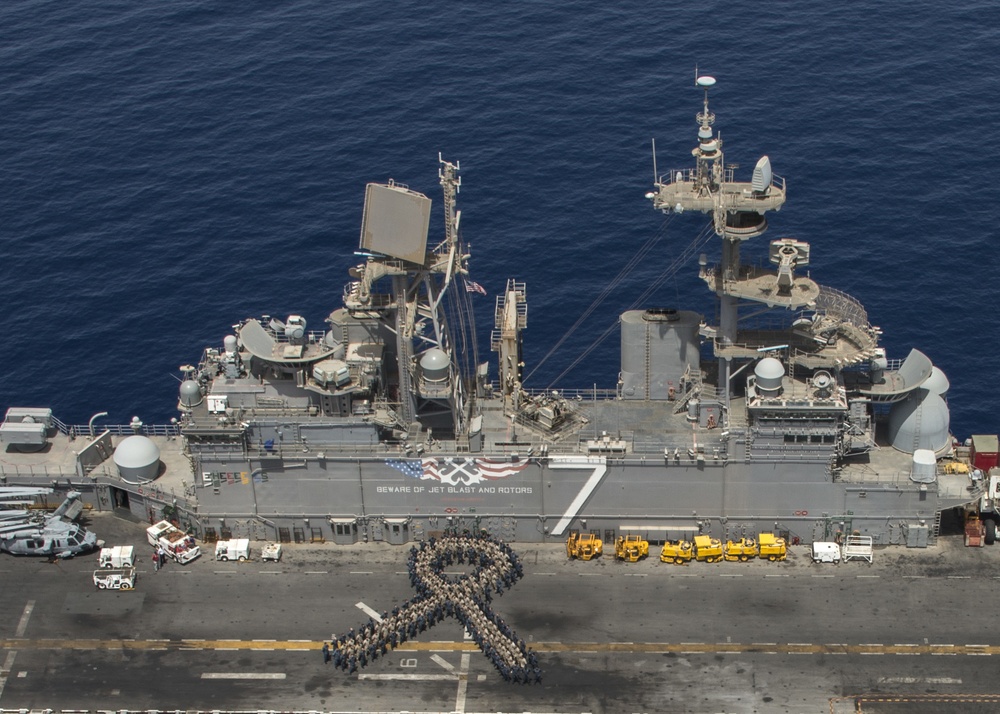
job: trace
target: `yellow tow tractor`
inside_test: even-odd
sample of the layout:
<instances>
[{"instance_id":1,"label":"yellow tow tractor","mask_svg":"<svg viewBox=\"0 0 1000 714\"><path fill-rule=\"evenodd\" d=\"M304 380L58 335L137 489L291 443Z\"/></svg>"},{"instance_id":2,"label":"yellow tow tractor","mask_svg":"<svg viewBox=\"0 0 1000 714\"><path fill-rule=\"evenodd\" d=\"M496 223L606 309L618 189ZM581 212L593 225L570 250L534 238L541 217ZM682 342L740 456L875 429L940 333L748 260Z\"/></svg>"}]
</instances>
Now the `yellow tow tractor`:
<instances>
[{"instance_id":1,"label":"yellow tow tractor","mask_svg":"<svg viewBox=\"0 0 1000 714\"><path fill-rule=\"evenodd\" d=\"M623 560L629 562L635 562L644 557L648 556L649 550L649 542L638 535L627 535L617 537L615 544L615 554L617 559Z\"/></svg>"},{"instance_id":2,"label":"yellow tow tractor","mask_svg":"<svg viewBox=\"0 0 1000 714\"><path fill-rule=\"evenodd\" d=\"M591 533L581 534L574 531L570 533L566 546L567 548L567 554L569 558L576 558L587 561L602 554L603 550L603 542L595 535Z\"/></svg>"},{"instance_id":3,"label":"yellow tow tractor","mask_svg":"<svg viewBox=\"0 0 1000 714\"><path fill-rule=\"evenodd\" d=\"M759 536L759 558L766 558L771 562L785 560L787 555L787 547L785 539L778 537L771 533L761 533Z\"/></svg>"},{"instance_id":4,"label":"yellow tow tractor","mask_svg":"<svg viewBox=\"0 0 1000 714\"><path fill-rule=\"evenodd\" d=\"M707 535L700 535L695 537L694 542L695 560L713 563L722 561L723 557L723 547L720 540Z\"/></svg>"},{"instance_id":5,"label":"yellow tow tractor","mask_svg":"<svg viewBox=\"0 0 1000 714\"><path fill-rule=\"evenodd\" d=\"M666 540L661 550L660 559L663 562L679 564L686 564L693 558L693 548L691 542L682 540L678 541L672 541Z\"/></svg>"},{"instance_id":6,"label":"yellow tow tractor","mask_svg":"<svg viewBox=\"0 0 1000 714\"><path fill-rule=\"evenodd\" d=\"M752 538L742 538L737 541L727 540L724 555L725 560L731 562L737 561L746 562L750 559L758 557L758 546L756 541Z\"/></svg>"}]
</instances>

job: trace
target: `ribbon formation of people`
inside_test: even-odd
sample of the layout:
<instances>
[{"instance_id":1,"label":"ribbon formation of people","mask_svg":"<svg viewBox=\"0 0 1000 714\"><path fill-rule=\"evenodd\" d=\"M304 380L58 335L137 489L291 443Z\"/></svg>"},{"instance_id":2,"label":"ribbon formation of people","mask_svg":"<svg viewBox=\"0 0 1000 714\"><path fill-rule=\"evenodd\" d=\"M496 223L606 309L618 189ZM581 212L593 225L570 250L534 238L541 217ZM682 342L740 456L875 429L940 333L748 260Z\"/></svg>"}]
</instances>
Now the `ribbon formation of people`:
<instances>
[{"instance_id":1,"label":"ribbon formation of people","mask_svg":"<svg viewBox=\"0 0 1000 714\"><path fill-rule=\"evenodd\" d=\"M411 548L408 563L409 579L418 594L402 605L382 614L380 619L371 618L356 631L352 628L347 635L335 637L330 646L324 644L324 659L350 673L356 672L447 617L454 617L463 624L468 633L506 681L514 683L538 683L542 679L537 657L490 606L493 593L500 595L523 576L523 568L515 552L504 542L483 533L479 535L447 535L439 539L432 538ZM446 568L457 564L470 568L471 572L452 579L443 572Z\"/></svg>"}]
</instances>

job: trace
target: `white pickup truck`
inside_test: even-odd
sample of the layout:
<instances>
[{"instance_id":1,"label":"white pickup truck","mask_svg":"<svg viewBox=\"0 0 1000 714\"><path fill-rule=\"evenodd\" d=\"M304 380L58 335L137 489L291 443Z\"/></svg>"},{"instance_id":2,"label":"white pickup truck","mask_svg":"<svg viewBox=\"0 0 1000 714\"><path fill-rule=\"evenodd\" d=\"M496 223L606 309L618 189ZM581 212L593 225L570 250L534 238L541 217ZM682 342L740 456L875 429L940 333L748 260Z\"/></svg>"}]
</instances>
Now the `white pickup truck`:
<instances>
[{"instance_id":1,"label":"white pickup truck","mask_svg":"<svg viewBox=\"0 0 1000 714\"><path fill-rule=\"evenodd\" d=\"M200 549L193 537L186 534L167 521L161 521L147 528L147 540L154 548L162 547L170 558L181 564L187 563L200 556Z\"/></svg>"},{"instance_id":2,"label":"white pickup truck","mask_svg":"<svg viewBox=\"0 0 1000 714\"><path fill-rule=\"evenodd\" d=\"M95 584L98 589L108 589L131 590L135 587L136 573L135 568L120 568L122 569L102 570L97 570L93 572L93 579Z\"/></svg>"}]
</instances>

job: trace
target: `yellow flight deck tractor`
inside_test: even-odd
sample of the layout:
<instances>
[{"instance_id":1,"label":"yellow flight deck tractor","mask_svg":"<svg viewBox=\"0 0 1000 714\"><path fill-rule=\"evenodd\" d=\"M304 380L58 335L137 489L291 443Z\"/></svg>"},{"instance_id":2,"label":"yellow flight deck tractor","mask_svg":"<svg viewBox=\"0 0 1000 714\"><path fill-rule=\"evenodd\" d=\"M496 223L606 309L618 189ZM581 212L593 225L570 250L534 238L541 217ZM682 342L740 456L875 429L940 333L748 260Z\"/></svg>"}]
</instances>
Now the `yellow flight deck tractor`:
<instances>
[{"instance_id":1,"label":"yellow flight deck tractor","mask_svg":"<svg viewBox=\"0 0 1000 714\"><path fill-rule=\"evenodd\" d=\"M666 540L661 550L660 561L669 563L682 564L688 563L693 558L693 548L691 542L687 541L672 541Z\"/></svg>"},{"instance_id":2,"label":"yellow flight deck tractor","mask_svg":"<svg viewBox=\"0 0 1000 714\"><path fill-rule=\"evenodd\" d=\"M603 550L603 542L595 535L591 533L581 534L575 532L571 532L567 541L567 554L569 558L576 558L587 561L602 554Z\"/></svg>"},{"instance_id":3,"label":"yellow flight deck tractor","mask_svg":"<svg viewBox=\"0 0 1000 714\"><path fill-rule=\"evenodd\" d=\"M756 558L758 554L758 549L757 542L752 538L742 538L737 541L727 540L724 555L725 560L730 562L735 561L746 562L751 558Z\"/></svg>"},{"instance_id":4,"label":"yellow flight deck tractor","mask_svg":"<svg viewBox=\"0 0 1000 714\"><path fill-rule=\"evenodd\" d=\"M649 548L649 542L638 535L627 535L617 537L615 544L615 554L617 559L624 560L630 562L636 562L641 558L648 556Z\"/></svg>"},{"instance_id":5,"label":"yellow flight deck tractor","mask_svg":"<svg viewBox=\"0 0 1000 714\"><path fill-rule=\"evenodd\" d=\"M785 560L787 555L787 548L785 539L778 537L771 533L761 533L759 536L759 558L766 558L770 561L774 561Z\"/></svg>"},{"instance_id":6,"label":"yellow flight deck tractor","mask_svg":"<svg viewBox=\"0 0 1000 714\"><path fill-rule=\"evenodd\" d=\"M703 561L712 563L719 562L723 559L723 548L720 540L711 537L707 535L700 535L695 537L694 542L695 559L699 561Z\"/></svg>"}]
</instances>

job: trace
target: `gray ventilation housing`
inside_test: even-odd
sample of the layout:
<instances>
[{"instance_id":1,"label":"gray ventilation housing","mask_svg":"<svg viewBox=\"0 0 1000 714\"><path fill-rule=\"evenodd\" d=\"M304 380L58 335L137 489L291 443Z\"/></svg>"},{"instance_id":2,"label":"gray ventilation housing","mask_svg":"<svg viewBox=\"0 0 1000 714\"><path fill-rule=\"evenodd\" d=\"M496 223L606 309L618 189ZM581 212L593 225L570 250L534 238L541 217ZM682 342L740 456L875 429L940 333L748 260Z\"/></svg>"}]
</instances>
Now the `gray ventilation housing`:
<instances>
[{"instance_id":1,"label":"gray ventilation housing","mask_svg":"<svg viewBox=\"0 0 1000 714\"><path fill-rule=\"evenodd\" d=\"M703 317L698 313L667 308L655 308L644 311L633 310L623 313L620 318L621 330L621 398L629 400L667 400L679 396L681 378L688 372L696 372L699 368L699 344L698 329Z\"/></svg>"},{"instance_id":2,"label":"gray ventilation housing","mask_svg":"<svg viewBox=\"0 0 1000 714\"><path fill-rule=\"evenodd\" d=\"M950 382L942 370L935 366L932 368L930 377L922 384L922 388L945 398L950 388Z\"/></svg>"},{"instance_id":3,"label":"gray ventilation housing","mask_svg":"<svg viewBox=\"0 0 1000 714\"><path fill-rule=\"evenodd\" d=\"M910 477L911 480L918 483L933 483L936 479L936 459L934 451L927 449L918 449L913 453Z\"/></svg>"}]
</instances>

